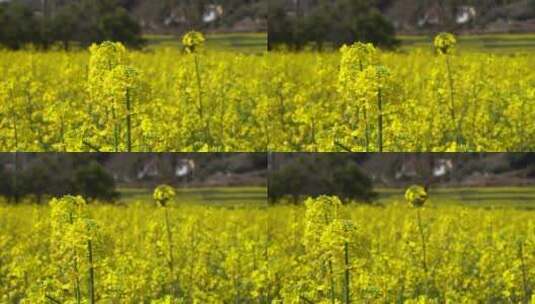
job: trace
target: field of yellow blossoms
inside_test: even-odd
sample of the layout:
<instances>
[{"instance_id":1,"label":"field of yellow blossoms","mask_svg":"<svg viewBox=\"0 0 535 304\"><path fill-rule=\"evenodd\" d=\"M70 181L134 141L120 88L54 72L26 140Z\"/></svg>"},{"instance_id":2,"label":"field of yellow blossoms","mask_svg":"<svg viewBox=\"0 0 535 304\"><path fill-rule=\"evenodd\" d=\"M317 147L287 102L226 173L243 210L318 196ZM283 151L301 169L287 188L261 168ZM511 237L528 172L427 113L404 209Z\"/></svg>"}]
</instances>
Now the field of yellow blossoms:
<instances>
[{"instance_id":1,"label":"field of yellow blossoms","mask_svg":"<svg viewBox=\"0 0 535 304\"><path fill-rule=\"evenodd\" d=\"M0 150L9 151L316 151L535 151L535 54L503 55L457 51L447 35L435 41L435 51L415 50L407 52L388 52L360 43L327 53L303 53L280 52L257 54L242 54L225 51L212 51L195 47L202 44L202 37L193 35L186 40L193 45L184 51L169 48L152 51L128 51L121 44L108 42L92 46L89 51L69 52L0 51Z\"/></svg>"},{"instance_id":2,"label":"field of yellow blossoms","mask_svg":"<svg viewBox=\"0 0 535 304\"><path fill-rule=\"evenodd\" d=\"M30 205L0 206L0 303L9 303L527 303L534 301L535 265L535 220L531 213L511 208L495 209L421 206L427 197L415 190L409 197L414 207L404 202L390 204L383 208L367 206L343 206L336 197L324 196L307 200L304 206L211 207L173 202L171 189L161 188L155 198L159 203L147 201L124 206L86 204L82 197L67 197L52 200L47 206Z\"/></svg>"}]
</instances>

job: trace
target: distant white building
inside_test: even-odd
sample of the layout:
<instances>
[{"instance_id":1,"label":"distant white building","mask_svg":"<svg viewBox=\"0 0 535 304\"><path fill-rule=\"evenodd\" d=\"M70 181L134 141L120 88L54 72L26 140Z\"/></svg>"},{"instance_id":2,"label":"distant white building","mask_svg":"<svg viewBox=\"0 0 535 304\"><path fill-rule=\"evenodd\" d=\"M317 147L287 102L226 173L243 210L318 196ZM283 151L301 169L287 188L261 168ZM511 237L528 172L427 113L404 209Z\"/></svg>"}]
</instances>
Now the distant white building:
<instances>
[{"instance_id":1,"label":"distant white building","mask_svg":"<svg viewBox=\"0 0 535 304\"><path fill-rule=\"evenodd\" d=\"M459 24L466 24L476 19L477 15L477 12L475 7L471 6L460 6L457 8L456 19L456 23Z\"/></svg>"},{"instance_id":2,"label":"distant white building","mask_svg":"<svg viewBox=\"0 0 535 304\"><path fill-rule=\"evenodd\" d=\"M453 163L451 159L439 159L438 158L437 163L433 169L433 176L436 177L440 177L445 176L452 171L453 167Z\"/></svg>"},{"instance_id":3,"label":"distant white building","mask_svg":"<svg viewBox=\"0 0 535 304\"><path fill-rule=\"evenodd\" d=\"M223 16L224 12L222 5L207 5L204 10L202 17L202 21L205 23L210 23L214 22L218 20ZM168 16L163 19L163 23L168 26L187 24L189 18L185 14L183 10L174 10L170 12Z\"/></svg>"},{"instance_id":4,"label":"distant white building","mask_svg":"<svg viewBox=\"0 0 535 304\"><path fill-rule=\"evenodd\" d=\"M160 173L159 162L157 158L150 158L141 165L137 172L137 179L141 180L143 179L159 177ZM174 168L174 176L178 178L191 177L195 169L195 163L193 159L178 159Z\"/></svg>"},{"instance_id":5,"label":"distant white building","mask_svg":"<svg viewBox=\"0 0 535 304\"><path fill-rule=\"evenodd\" d=\"M443 24L449 18L447 17L450 13L438 4L435 4L427 9L424 13L418 20L418 26L422 27L427 26L434 26ZM456 23L460 25L467 24L475 20L477 16L477 12L474 6L463 5L455 8L454 15L452 16L455 20Z\"/></svg>"},{"instance_id":6,"label":"distant white building","mask_svg":"<svg viewBox=\"0 0 535 304\"><path fill-rule=\"evenodd\" d=\"M223 7L220 5L208 5L206 8L204 13L202 17L204 23L211 23L217 21L223 14Z\"/></svg>"},{"instance_id":7,"label":"distant white building","mask_svg":"<svg viewBox=\"0 0 535 304\"><path fill-rule=\"evenodd\" d=\"M399 180L409 178L414 178L418 177L421 173L419 170L417 162L413 161L409 161L402 164L399 170L395 171L395 179ZM433 165L433 168L431 168L433 177L438 178L446 176L452 172L454 167L453 160L445 158L441 158L436 160Z\"/></svg>"},{"instance_id":8,"label":"distant white building","mask_svg":"<svg viewBox=\"0 0 535 304\"><path fill-rule=\"evenodd\" d=\"M192 175L194 170L195 170L195 164L194 160L190 159L183 159L178 162L178 163L175 169L175 176L178 177L184 177Z\"/></svg>"}]
</instances>

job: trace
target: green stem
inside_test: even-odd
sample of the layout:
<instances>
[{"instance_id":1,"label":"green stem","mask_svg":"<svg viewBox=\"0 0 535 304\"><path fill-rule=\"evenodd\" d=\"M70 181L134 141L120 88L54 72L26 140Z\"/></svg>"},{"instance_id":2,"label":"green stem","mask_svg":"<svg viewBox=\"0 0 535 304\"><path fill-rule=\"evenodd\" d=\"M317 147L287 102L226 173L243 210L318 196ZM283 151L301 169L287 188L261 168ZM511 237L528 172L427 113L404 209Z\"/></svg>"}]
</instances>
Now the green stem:
<instances>
[{"instance_id":1,"label":"green stem","mask_svg":"<svg viewBox=\"0 0 535 304\"><path fill-rule=\"evenodd\" d=\"M363 112L365 123L365 152L369 152L369 144L370 140L369 131L369 124L368 120L367 111L365 107L363 110Z\"/></svg>"},{"instance_id":2,"label":"green stem","mask_svg":"<svg viewBox=\"0 0 535 304\"><path fill-rule=\"evenodd\" d=\"M19 147L18 140L18 132L17 123L15 119L13 122L14 135L15 147L15 152L19 151L18 150L18 145Z\"/></svg>"},{"instance_id":3,"label":"green stem","mask_svg":"<svg viewBox=\"0 0 535 304\"><path fill-rule=\"evenodd\" d=\"M78 265L76 257L76 251L77 250L73 249L73 263L74 273L76 274L76 278L74 283L75 287L75 293L76 303L79 304L81 303L81 298L80 283L79 278ZM72 214L73 213L69 213L69 222L72 226L74 222Z\"/></svg>"},{"instance_id":4,"label":"green stem","mask_svg":"<svg viewBox=\"0 0 535 304\"><path fill-rule=\"evenodd\" d=\"M344 298L345 304L349 304L350 302L350 272L349 257L349 253L348 244L346 241L344 244L344 261L345 265L344 270Z\"/></svg>"},{"instance_id":5,"label":"green stem","mask_svg":"<svg viewBox=\"0 0 535 304\"><path fill-rule=\"evenodd\" d=\"M454 87L453 76L451 71L450 58L447 54L446 56L446 60L448 76L449 85L450 93L450 113L455 129L456 143L458 147L460 144L460 132L455 110L455 96Z\"/></svg>"},{"instance_id":6,"label":"green stem","mask_svg":"<svg viewBox=\"0 0 535 304\"><path fill-rule=\"evenodd\" d=\"M417 209L417 214L418 224L422 245L422 264L425 274L425 290L426 296L429 292L429 274L427 262L427 254L425 238L420 212L420 208Z\"/></svg>"},{"instance_id":7,"label":"green stem","mask_svg":"<svg viewBox=\"0 0 535 304\"><path fill-rule=\"evenodd\" d=\"M87 241L88 254L89 270L88 291L89 302L90 304L94 304L95 302L94 280L94 271L93 258L93 254L91 240Z\"/></svg>"},{"instance_id":8,"label":"green stem","mask_svg":"<svg viewBox=\"0 0 535 304\"><path fill-rule=\"evenodd\" d=\"M18 123L17 118L18 118L15 111L15 106L16 105L12 104L11 109L11 114L13 126L14 136L15 147L14 151L17 152L18 152L19 147L18 142L18 131L17 127ZM15 100L13 90L10 90L9 95L9 96L11 100Z\"/></svg>"},{"instance_id":9,"label":"green stem","mask_svg":"<svg viewBox=\"0 0 535 304\"><path fill-rule=\"evenodd\" d=\"M335 294L335 285L333 269L332 262L330 259L329 262L328 267L329 265L330 279L331 288L330 292L331 298L331 303L334 304L336 303Z\"/></svg>"},{"instance_id":10,"label":"green stem","mask_svg":"<svg viewBox=\"0 0 535 304\"><path fill-rule=\"evenodd\" d=\"M130 92L128 88L126 90L126 102L127 114L126 118L127 128L127 150L128 152L132 152L132 148L131 129L131 107Z\"/></svg>"},{"instance_id":11,"label":"green stem","mask_svg":"<svg viewBox=\"0 0 535 304\"><path fill-rule=\"evenodd\" d=\"M526 143L526 132L525 121L526 123L525 116L525 106L526 102L524 99L522 102L520 115L521 115L520 123L521 127L520 126L521 133L520 138L521 140L520 151L524 151L527 150Z\"/></svg>"},{"instance_id":12,"label":"green stem","mask_svg":"<svg viewBox=\"0 0 535 304\"><path fill-rule=\"evenodd\" d=\"M54 298L48 295L45 295L46 298L50 301L54 303L61 304L61 302L60 302Z\"/></svg>"},{"instance_id":13,"label":"green stem","mask_svg":"<svg viewBox=\"0 0 535 304\"><path fill-rule=\"evenodd\" d=\"M365 151L368 152L369 152L369 128L367 114L366 108L363 109L363 114L365 122ZM362 72L364 68L364 66L362 60L359 59L359 66L360 72Z\"/></svg>"},{"instance_id":14,"label":"green stem","mask_svg":"<svg viewBox=\"0 0 535 304\"><path fill-rule=\"evenodd\" d=\"M378 144L379 152L383 152L383 122L382 103L382 92L380 86L378 89L378 111L379 109L378 118Z\"/></svg>"},{"instance_id":15,"label":"green stem","mask_svg":"<svg viewBox=\"0 0 535 304\"><path fill-rule=\"evenodd\" d=\"M209 121L204 119L204 110L202 100L202 86L200 72L200 66L198 57L195 53L194 55L195 67L197 84L198 94L198 100L199 114L201 121L205 121L205 139L208 140L209 138L210 127L209 126Z\"/></svg>"},{"instance_id":16,"label":"green stem","mask_svg":"<svg viewBox=\"0 0 535 304\"><path fill-rule=\"evenodd\" d=\"M78 276L78 269L77 264L75 259L75 264L74 269L75 267L76 277L77 275L75 282L75 293L76 303L79 304L81 303L81 299L80 282Z\"/></svg>"},{"instance_id":17,"label":"green stem","mask_svg":"<svg viewBox=\"0 0 535 304\"><path fill-rule=\"evenodd\" d=\"M525 260L523 252L523 244L521 241L519 244L519 253L521 262L522 276L524 292L524 303L529 303L531 292L529 286L528 277L526 271Z\"/></svg>"},{"instance_id":18,"label":"green stem","mask_svg":"<svg viewBox=\"0 0 535 304\"><path fill-rule=\"evenodd\" d=\"M63 149L62 153L63 152L67 152L66 144L65 139L65 124L64 113L62 113L60 121L60 131L61 145Z\"/></svg>"},{"instance_id":19,"label":"green stem","mask_svg":"<svg viewBox=\"0 0 535 304\"><path fill-rule=\"evenodd\" d=\"M114 127L114 152L119 152L119 147L118 149L119 143L119 133L117 124L116 119L116 115L115 110L116 109L112 108L112 115Z\"/></svg>"},{"instance_id":20,"label":"green stem","mask_svg":"<svg viewBox=\"0 0 535 304\"><path fill-rule=\"evenodd\" d=\"M426 245L424 233L423 228L421 221L420 209L418 207L417 212L417 217L419 230L422 244L422 265L426 274L426 276L428 272L426 252Z\"/></svg>"},{"instance_id":21,"label":"green stem","mask_svg":"<svg viewBox=\"0 0 535 304\"><path fill-rule=\"evenodd\" d=\"M171 275L171 276L175 281L174 268L173 247L172 238L172 234L171 229L169 223L169 218L168 211L167 207L164 207L165 211L165 222L167 235L168 247L168 254L169 256L168 265ZM173 283L173 291L175 291L175 288Z\"/></svg>"}]
</instances>

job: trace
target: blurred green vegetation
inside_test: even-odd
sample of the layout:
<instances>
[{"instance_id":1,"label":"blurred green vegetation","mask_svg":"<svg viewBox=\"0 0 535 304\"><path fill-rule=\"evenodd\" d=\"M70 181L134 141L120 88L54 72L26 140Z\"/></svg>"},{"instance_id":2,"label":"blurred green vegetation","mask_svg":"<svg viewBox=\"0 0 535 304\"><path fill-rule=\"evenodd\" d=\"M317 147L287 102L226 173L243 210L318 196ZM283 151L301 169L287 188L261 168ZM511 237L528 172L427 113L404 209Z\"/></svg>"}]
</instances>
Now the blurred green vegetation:
<instances>
[{"instance_id":1,"label":"blurred green vegetation","mask_svg":"<svg viewBox=\"0 0 535 304\"><path fill-rule=\"evenodd\" d=\"M515 208L535 211L535 187L475 187L473 188L431 188L429 191L429 200L428 205L435 207L456 205L461 206L487 208ZM379 195L377 202L381 204L401 203L405 203L404 194L405 189L376 189Z\"/></svg>"},{"instance_id":2,"label":"blurred green vegetation","mask_svg":"<svg viewBox=\"0 0 535 304\"><path fill-rule=\"evenodd\" d=\"M206 43L205 47L210 50L225 51L237 51L247 53L262 53L267 51L267 33L220 33L216 34L208 34L206 37ZM152 50L163 48L182 48L181 37L170 35L145 35L144 37L147 42L147 49Z\"/></svg>"},{"instance_id":3,"label":"blurred green vegetation","mask_svg":"<svg viewBox=\"0 0 535 304\"><path fill-rule=\"evenodd\" d=\"M507 53L530 52L535 51L535 33L533 34L495 34L473 35L461 35L457 37L458 41L458 51L464 51L493 52L500 53ZM402 43L401 50L428 49L429 51L433 49L433 36L398 36Z\"/></svg>"},{"instance_id":4,"label":"blurred green vegetation","mask_svg":"<svg viewBox=\"0 0 535 304\"><path fill-rule=\"evenodd\" d=\"M208 187L206 188L180 188L176 189L176 197L174 201L179 204L182 203L188 203L216 205L238 206L246 204L249 205L260 205L267 204L267 187ZM121 195L120 201L124 203L140 202L153 202L152 195L152 189L118 188Z\"/></svg>"},{"instance_id":5,"label":"blurred green vegetation","mask_svg":"<svg viewBox=\"0 0 535 304\"><path fill-rule=\"evenodd\" d=\"M432 188L429 192L430 199L426 204L431 207L440 207L459 206L481 208L511 208L535 211L535 188L531 187L475 187L473 188ZM177 188L175 201L178 205L182 203L232 207L243 206L251 206L255 207L267 204L267 188L263 187L209 187L205 188ZM120 201L124 203L143 202L153 202L151 189L118 188L121 195ZM405 205L404 193L405 189L379 188L375 190L378 194L377 204L387 205L396 203Z\"/></svg>"},{"instance_id":6,"label":"blurred green vegetation","mask_svg":"<svg viewBox=\"0 0 535 304\"><path fill-rule=\"evenodd\" d=\"M458 41L457 50L460 52L482 52L503 54L528 53L535 51L535 33L529 34L492 34L470 35L461 35L457 36ZM434 52L434 46L433 44L434 36L424 35L400 35L396 37L401 41L401 45L394 51L401 52L405 52L419 50ZM325 44L323 50L327 52L337 51L332 44ZM304 48L304 50L309 51L315 49L312 45Z\"/></svg>"}]
</instances>

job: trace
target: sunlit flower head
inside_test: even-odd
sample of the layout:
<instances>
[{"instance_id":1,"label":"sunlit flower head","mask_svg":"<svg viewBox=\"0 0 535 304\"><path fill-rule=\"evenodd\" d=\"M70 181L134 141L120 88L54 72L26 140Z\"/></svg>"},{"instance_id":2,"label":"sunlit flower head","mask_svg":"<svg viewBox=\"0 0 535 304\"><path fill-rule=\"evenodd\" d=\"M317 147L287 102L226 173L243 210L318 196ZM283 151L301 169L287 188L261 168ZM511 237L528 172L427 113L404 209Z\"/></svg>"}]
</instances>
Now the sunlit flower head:
<instances>
[{"instance_id":1,"label":"sunlit flower head","mask_svg":"<svg viewBox=\"0 0 535 304\"><path fill-rule=\"evenodd\" d=\"M375 65L378 60L378 53L376 48L370 43L364 43L358 42L349 46L345 45L340 49L342 55L341 66L344 67L344 66L350 69L362 70L369 65Z\"/></svg>"},{"instance_id":2,"label":"sunlit flower head","mask_svg":"<svg viewBox=\"0 0 535 304\"><path fill-rule=\"evenodd\" d=\"M346 219L334 219L327 229L329 235L330 233L330 238L334 238L336 237L343 241L350 241L354 237L358 230L357 227L353 221Z\"/></svg>"},{"instance_id":3,"label":"sunlit flower head","mask_svg":"<svg viewBox=\"0 0 535 304\"><path fill-rule=\"evenodd\" d=\"M382 65L377 65L376 68L376 70L378 78L384 78L388 77L391 73L389 69L386 66Z\"/></svg>"},{"instance_id":4,"label":"sunlit flower head","mask_svg":"<svg viewBox=\"0 0 535 304\"><path fill-rule=\"evenodd\" d=\"M110 71L119 65L125 65L128 61L128 56L127 51L123 44L119 42L114 42L106 41L100 44L92 44L89 50L91 55L90 58L90 73L97 73L100 71Z\"/></svg>"},{"instance_id":5,"label":"sunlit flower head","mask_svg":"<svg viewBox=\"0 0 535 304\"><path fill-rule=\"evenodd\" d=\"M195 31L191 31L187 33L182 37L182 43L188 53L192 53L196 51L195 50L203 45L205 41L205 38L203 34L199 32Z\"/></svg>"},{"instance_id":6,"label":"sunlit flower head","mask_svg":"<svg viewBox=\"0 0 535 304\"><path fill-rule=\"evenodd\" d=\"M408 188L405 193L405 198L409 204L410 203L413 207L422 207L428 198L428 196L427 192L424 187L416 185L413 185Z\"/></svg>"},{"instance_id":7,"label":"sunlit flower head","mask_svg":"<svg viewBox=\"0 0 535 304\"><path fill-rule=\"evenodd\" d=\"M154 191L153 196L154 200L161 206L165 206L167 202L175 197L176 193L174 188L168 185L159 185Z\"/></svg>"},{"instance_id":8,"label":"sunlit flower head","mask_svg":"<svg viewBox=\"0 0 535 304\"><path fill-rule=\"evenodd\" d=\"M342 202L337 198L339 197L322 195L315 199L311 198L307 199L305 202L306 209L305 216L308 222L320 223L324 225L328 224L337 217L339 208L342 206Z\"/></svg>"},{"instance_id":9,"label":"sunlit flower head","mask_svg":"<svg viewBox=\"0 0 535 304\"><path fill-rule=\"evenodd\" d=\"M55 198L50 201L51 211L52 209L51 215L55 222L60 223L70 223L74 222L77 218L81 217L84 211L86 204L85 200L80 196L75 196L67 195L60 198Z\"/></svg>"},{"instance_id":10,"label":"sunlit flower head","mask_svg":"<svg viewBox=\"0 0 535 304\"><path fill-rule=\"evenodd\" d=\"M454 49L457 42L457 41L454 35L449 33L440 33L435 37L434 41L434 45L437 50L440 54L447 54L451 53Z\"/></svg>"},{"instance_id":11,"label":"sunlit flower head","mask_svg":"<svg viewBox=\"0 0 535 304\"><path fill-rule=\"evenodd\" d=\"M135 68L131 66L122 65L118 66L111 71L108 76L108 81L110 86L117 86L121 88L127 89L131 89L135 87L136 83L139 79L139 72Z\"/></svg>"}]
</instances>

